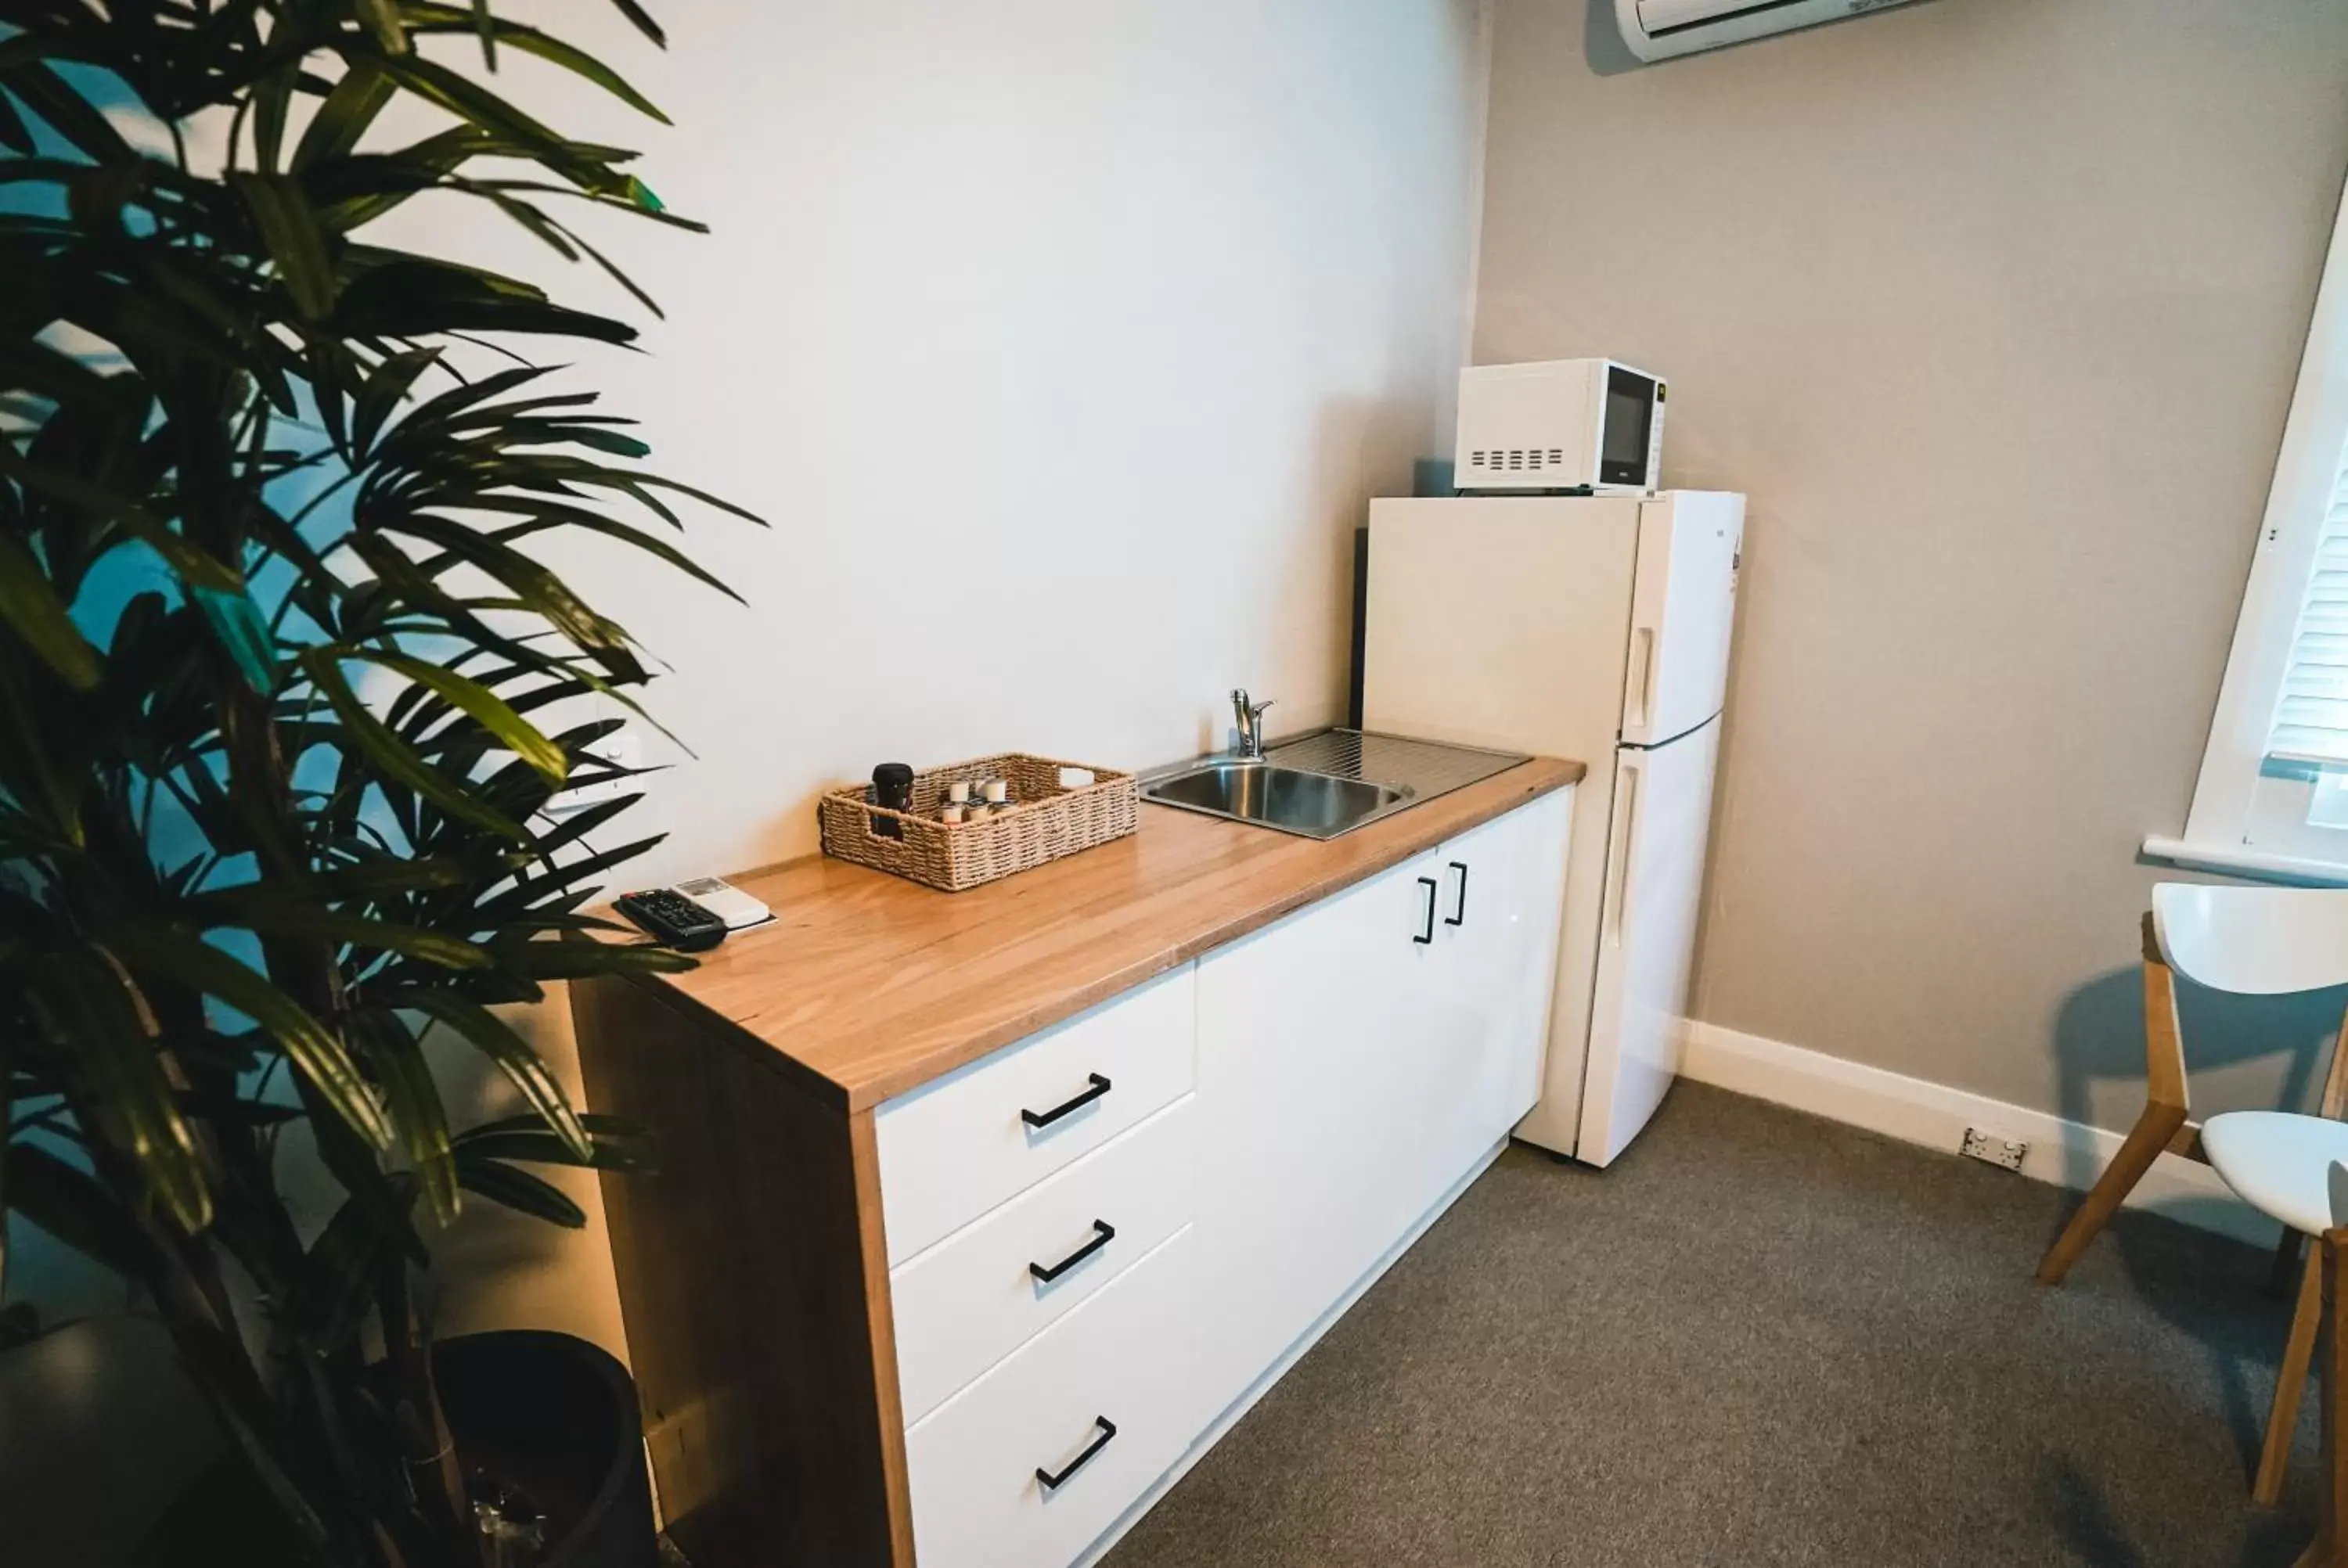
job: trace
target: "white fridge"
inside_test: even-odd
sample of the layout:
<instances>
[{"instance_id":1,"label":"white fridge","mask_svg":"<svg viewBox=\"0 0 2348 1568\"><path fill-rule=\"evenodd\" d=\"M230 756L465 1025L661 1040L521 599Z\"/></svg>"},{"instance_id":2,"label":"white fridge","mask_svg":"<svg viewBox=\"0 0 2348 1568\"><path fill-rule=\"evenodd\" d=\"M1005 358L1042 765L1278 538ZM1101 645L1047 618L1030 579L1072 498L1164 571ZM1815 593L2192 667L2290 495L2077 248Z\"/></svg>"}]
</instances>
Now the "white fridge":
<instances>
[{"instance_id":1,"label":"white fridge","mask_svg":"<svg viewBox=\"0 0 2348 1568\"><path fill-rule=\"evenodd\" d=\"M1363 618L1363 728L1581 760L1589 768L1573 808L1560 951L1541 1094L1516 1129L1518 1137L1596 1167L1611 1163L1653 1115L1678 1071L1704 871L1741 555L1745 497L1734 493L1676 491L1645 497L1382 499L1372 502Z\"/></svg>"}]
</instances>

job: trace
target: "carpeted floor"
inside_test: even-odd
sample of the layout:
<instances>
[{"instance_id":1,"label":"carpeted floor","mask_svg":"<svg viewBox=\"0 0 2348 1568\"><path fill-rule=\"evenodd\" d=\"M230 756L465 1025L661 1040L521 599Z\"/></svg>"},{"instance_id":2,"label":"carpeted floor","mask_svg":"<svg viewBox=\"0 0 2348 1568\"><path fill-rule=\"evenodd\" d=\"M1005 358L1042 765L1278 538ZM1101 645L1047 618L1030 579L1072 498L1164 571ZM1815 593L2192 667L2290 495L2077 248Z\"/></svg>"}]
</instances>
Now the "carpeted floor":
<instances>
[{"instance_id":1,"label":"carpeted floor","mask_svg":"<svg viewBox=\"0 0 2348 1568\"><path fill-rule=\"evenodd\" d=\"M2274 1514L2251 1509L2246 1493L2289 1307L2262 1295L2268 1255L2165 1220L2125 1214L2059 1289L2035 1286L2031 1269L2075 1199L2041 1184L1689 1084L1681 1086L1641 1142L1611 1171L1594 1173L1514 1147L1112 1552L1103 1568L1398 1568L1403 1565L1934 1564L2289 1565L2312 1530L2315 1430L2310 1397L2291 1492Z\"/></svg>"}]
</instances>

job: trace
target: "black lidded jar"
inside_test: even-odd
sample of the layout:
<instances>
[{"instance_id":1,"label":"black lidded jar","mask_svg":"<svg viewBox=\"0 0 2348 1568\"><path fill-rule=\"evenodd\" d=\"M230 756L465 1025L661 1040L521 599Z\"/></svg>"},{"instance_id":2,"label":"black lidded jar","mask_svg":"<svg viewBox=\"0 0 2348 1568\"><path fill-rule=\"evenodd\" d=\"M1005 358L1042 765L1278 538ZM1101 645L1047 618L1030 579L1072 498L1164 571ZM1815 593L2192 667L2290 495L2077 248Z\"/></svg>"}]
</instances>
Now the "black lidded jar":
<instances>
[{"instance_id":1,"label":"black lidded jar","mask_svg":"<svg viewBox=\"0 0 2348 1568\"><path fill-rule=\"evenodd\" d=\"M873 769L870 798L873 804L901 813L911 813L913 771L910 765L900 763L883 763ZM901 826L894 818L874 815L869 819L871 832L876 835L902 838Z\"/></svg>"}]
</instances>

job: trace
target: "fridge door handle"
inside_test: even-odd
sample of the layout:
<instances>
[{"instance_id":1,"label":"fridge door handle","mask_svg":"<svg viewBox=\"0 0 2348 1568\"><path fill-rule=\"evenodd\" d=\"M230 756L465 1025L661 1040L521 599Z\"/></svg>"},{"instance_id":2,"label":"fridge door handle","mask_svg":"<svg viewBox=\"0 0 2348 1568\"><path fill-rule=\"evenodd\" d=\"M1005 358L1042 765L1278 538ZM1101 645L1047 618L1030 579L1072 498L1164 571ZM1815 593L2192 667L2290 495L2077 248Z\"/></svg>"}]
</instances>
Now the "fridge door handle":
<instances>
[{"instance_id":1,"label":"fridge door handle","mask_svg":"<svg viewBox=\"0 0 2348 1568\"><path fill-rule=\"evenodd\" d=\"M1655 640L1653 628L1642 626L1633 628L1630 671L1631 686L1625 705L1625 729L1643 728L1650 723Z\"/></svg>"},{"instance_id":2,"label":"fridge door handle","mask_svg":"<svg viewBox=\"0 0 2348 1568\"><path fill-rule=\"evenodd\" d=\"M1641 804L1641 765L1626 762L1622 766L1620 795L1615 810L1616 835L1608 860L1610 882L1605 908L1604 936L1607 946L1620 948L1630 909L1632 857L1636 841L1637 815Z\"/></svg>"}]
</instances>

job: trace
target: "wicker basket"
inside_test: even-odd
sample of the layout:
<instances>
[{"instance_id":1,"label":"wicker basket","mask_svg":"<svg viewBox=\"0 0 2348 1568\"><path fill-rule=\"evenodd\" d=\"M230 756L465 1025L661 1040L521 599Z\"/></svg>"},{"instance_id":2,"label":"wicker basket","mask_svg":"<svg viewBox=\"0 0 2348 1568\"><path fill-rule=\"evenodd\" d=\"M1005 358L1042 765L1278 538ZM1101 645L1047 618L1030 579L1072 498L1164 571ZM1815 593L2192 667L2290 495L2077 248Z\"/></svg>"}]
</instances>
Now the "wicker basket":
<instances>
[{"instance_id":1,"label":"wicker basket","mask_svg":"<svg viewBox=\"0 0 2348 1568\"><path fill-rule=\"evenodd\" d=\"M1061 768L1080 765L1017 753L981 758L919 773L913 780L910 812L897 812L871 804L870 785L854 785L826 794L818 805L823 850L830 856L891 873L937 889L959 892L1134 833L1138 818L1138 784L1132 774L1093 767L1094 784L1066 789L1058 783ZM935 815L951 782L1006 779L1015 808L954 825L942 822ZM894 820L902 837L872 832L874 819Z\"/></svg>"}]
</instances>

